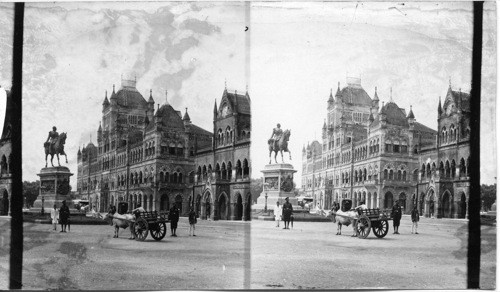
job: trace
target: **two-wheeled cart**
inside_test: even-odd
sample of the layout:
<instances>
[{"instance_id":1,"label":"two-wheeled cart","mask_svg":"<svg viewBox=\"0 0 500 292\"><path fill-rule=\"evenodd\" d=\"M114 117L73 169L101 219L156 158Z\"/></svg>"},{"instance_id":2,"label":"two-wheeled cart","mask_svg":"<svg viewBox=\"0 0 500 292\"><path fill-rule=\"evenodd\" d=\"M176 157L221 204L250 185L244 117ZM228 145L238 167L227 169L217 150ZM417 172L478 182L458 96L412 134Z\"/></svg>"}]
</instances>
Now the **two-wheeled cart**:
<instances>
[{"instance_id":1,"label":"two-wheeled cart","mask_svg":"<svg viewBox=\"0 0 500 292\"><path fill-rule=\"evenodd\" d=\"M142 212L135 212L136 218L134 225L133 223L133 228L137 241L144 241L147 237L149 232L154 239L158 241L164 238L167 232L166 227L166 223L170 221L168 221L168 211L146 211Z\"/></svg>"}]
</instances>

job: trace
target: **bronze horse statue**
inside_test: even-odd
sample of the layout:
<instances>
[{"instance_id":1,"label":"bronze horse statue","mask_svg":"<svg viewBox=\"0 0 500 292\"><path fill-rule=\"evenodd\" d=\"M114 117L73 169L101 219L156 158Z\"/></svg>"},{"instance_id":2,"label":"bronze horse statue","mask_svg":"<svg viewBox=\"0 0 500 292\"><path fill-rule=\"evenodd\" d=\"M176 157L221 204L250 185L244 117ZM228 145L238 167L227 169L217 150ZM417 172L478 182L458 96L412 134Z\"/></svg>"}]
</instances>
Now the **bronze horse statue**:
<instances>
[{"instance_id":1,"label":"bronze horse statue","mask_svg":"<svg viewBox=\"0 0 500 292\"><path fill-rule=\"evenodd\" d=\"M66 133L63 132L58 136L56 141L53 145L49 142L45 142L44 144L45 152L46 168L47 166L47 158L50 153L51 157L50 161L53 168L54 167L53 163L53 159L54 155L57 155L57 158L59 166L60 166L59 158L59 154L64 155L66 158L66 163L68 163L67 156L65 152L64 151L64 147L65 141L67 137Z\"/></svg>"},{"instance_id":2,"label":"bronze horse statue","mask_svg":"<svg viewBox=\"0 0 500 292\"><path fill-rule=\"evenodd\" d=\"M287 128L283 133L281 137L278 141L275 141L271 139L268 140L269 150L269 155L270 159L269 164L271 164L271 154L274 150L275 154L275 161L277 164L277 162L276 158L279 151L281 154L282 160L284 164L283 153L283 151L288 152L290 160L292 159L290 150L288 148L288 143L291 132Z\"/></svg>"}]
</instances>

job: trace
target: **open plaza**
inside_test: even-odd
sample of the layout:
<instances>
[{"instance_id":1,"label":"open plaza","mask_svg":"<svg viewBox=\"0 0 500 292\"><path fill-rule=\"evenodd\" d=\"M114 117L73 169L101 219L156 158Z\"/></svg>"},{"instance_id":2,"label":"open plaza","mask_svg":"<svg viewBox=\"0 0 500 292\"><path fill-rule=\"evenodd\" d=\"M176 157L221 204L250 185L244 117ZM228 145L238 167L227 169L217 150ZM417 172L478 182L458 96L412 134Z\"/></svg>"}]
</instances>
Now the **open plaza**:
<instances>
[{"instance_id":1,"label":"open plaza","mask_svg":"<svg viewBox=\"0 0 500 292\"><path fill-rule=\"evenodd\" d=\"M275 227L275 222L256 220L249 222L223 221L198 221L195 237L188 236L188 218L181 218L176 238L167 235L162 241L154 241L150 236L144 241L129 240L129 230L120 230L120 238L113 238L113 227L105 225L72 225L69 233L54 232L48 224L24 223L23 289L138 289L142 290L167 289L331 289L381 288L390 289L466 289L467 236L468 220L460 220L421 218L418 235L411 234L411 223L409 217L403 216L399 235L392 234L392 225L388 235L380 239L371 234L365 240L351 237L352 228L344 227L342 236L336 236L336 226L330 222L296 222L290 231ZM496 226L482 226L481 289L495 289L496 259ZM7 231L0 234L0 289L8 289L10 221L4 218L0 223L0 228Z\"/></svg>"}]
</instances>

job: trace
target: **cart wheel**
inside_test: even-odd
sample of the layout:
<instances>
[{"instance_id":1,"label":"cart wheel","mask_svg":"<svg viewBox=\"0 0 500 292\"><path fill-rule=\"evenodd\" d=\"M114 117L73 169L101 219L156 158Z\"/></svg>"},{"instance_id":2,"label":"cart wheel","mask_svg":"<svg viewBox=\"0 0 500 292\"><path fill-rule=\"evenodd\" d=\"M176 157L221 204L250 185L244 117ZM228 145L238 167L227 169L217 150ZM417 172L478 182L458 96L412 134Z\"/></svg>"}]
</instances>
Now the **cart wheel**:
<instances>
[{"instance_id":1,"label":"cart wheel","mask_svg":"<svg viewBox=\"0 0 500 292\"><path fill-rule=\"evenodd\" d=\"M357 219L355 223L356 225L356 231L359 239L360 238L365 239L369 234L370 233L371 223L370 219L365 215L361 215L358 220Z\"/></svg>"},{"instance_id":2,"label":"cart wheel","mask_svg":"<svg viewBox=\"0 0 500 292\"><path fill-rule=\"evenodd\" d=\"M382 238L386 236L388 232L389 227L388 222L387 220L379 220L376 225L374 221L373 231L375 235L379 238Z\"/></svg>"},{"instance_id":3,"label":"cart wheel","mask_svg":"<svg viewBox=\"0 0 500 292\"><path fill-rule=\"evenodd\" d=\"M166 234L166 224L163 222L159 222L151 225L150 233L153 238L158 241L164 238Z\"/></svg>"},{"instance_id":4,"label":"cart wheel","mask_svg":"<svg viewBox=\"0 0 500 292\"><path fill-rule=\"evenodd\" d=\"M136 221L134 225L134 231L136 238L137 241L144 241L146 238L148 234L148 224L146 220L144 218L140 217L136 220Z\"/></svg>"}]
</instances>

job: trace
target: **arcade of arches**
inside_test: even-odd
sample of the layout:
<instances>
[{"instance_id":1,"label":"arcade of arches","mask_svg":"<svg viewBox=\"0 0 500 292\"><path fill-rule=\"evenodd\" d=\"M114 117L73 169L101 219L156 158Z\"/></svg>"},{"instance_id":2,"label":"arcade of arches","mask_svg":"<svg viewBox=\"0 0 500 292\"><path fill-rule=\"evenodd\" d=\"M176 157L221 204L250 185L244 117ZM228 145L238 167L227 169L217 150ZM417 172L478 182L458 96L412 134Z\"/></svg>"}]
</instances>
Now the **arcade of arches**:
<instances>
[{"instance_id":1,"label":"arcade of arches","mask_svg":"<svg viewBox=\"0 0 500 292\"><path fill-rule=\"evenodd\" d=\"M215 199L210 191L206 191L203 196L200 194L196 195L196 198L194 202L194 206L201 219L206 220L206 219L217 220L250 220L251 216L250 214L251 210L251 196L249 192L244 197L239 193L234 194L233 196L229 196L224 192L220 193Z\"/></svg>"}]
</instances>

